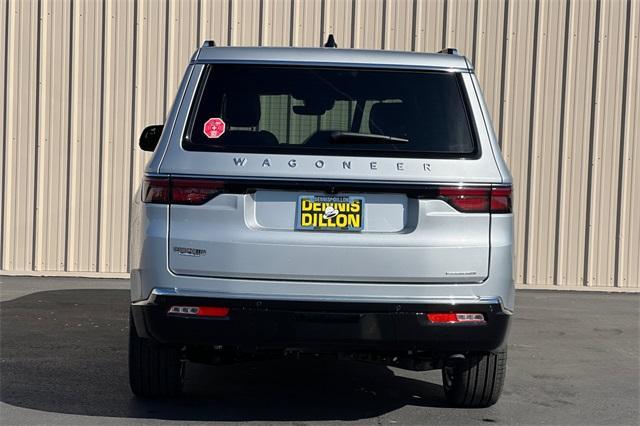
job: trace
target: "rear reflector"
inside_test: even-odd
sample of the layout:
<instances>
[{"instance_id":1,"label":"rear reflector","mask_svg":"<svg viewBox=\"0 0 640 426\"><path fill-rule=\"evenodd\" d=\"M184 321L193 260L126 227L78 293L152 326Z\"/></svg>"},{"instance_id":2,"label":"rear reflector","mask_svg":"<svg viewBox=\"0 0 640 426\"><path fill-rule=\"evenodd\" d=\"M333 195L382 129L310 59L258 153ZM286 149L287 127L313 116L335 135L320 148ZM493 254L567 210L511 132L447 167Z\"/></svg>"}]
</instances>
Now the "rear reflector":
<instances>
[{"instance_id":1,"label":"rear reflector","mask_svg":"<svg viewBox=\"0 0 640 426\"><path fill-rule=\"evenodd\" d=\"M169 309L168 314L183 315L203 317L227 317L229 313L230 309L226 307L211 307L207 306L205 307L183 306L173 306Z\"/></svg>"},{"instance_id":2,"label":"rear reflector","mask_svg":"<svg viewBox=\"0 0 640 426\"><path fill-rule=\"evenodd\" d=\"M230 309L226 307L200 307L199 310L198 316L211 317L227 317L229 313Z\"/></svg>"},{"instance_id":3,"label":"rear reflector","mask_svg":"<svg viewBox=\"0 0 640 426\"><path fill-rule=\"evenodd\" d=\"M480 313L428 313L427 317L430 322L436 324L442 324L465 323L485 323L484 315Z\"/></svg>"}]
</instances>

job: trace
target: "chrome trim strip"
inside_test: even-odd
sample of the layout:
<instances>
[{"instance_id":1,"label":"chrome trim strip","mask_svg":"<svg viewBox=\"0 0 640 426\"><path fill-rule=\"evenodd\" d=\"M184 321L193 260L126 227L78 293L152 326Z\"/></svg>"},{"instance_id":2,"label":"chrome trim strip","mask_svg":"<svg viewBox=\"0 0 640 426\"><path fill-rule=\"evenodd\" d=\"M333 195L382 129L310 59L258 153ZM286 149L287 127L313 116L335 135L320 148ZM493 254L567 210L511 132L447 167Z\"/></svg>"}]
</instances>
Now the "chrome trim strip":
<instances>
[{"instance_id":1,"label":"chrome trim strip","mask_svg":"<svg viewBox=\"0 0 640 426\"><path fill-rule=\"evenodd\" d=\"M158 296L172 296L189 297L210 298L233 299L279 300L286 301L342 302L367 303L413 303L436 304L452 305L461 304L499 304L502 312L511 316L513 312L505 307L502 298L498 296L466 297L421 297L397 299L388 297L368 298L359 297L311 296L281 295L271 295L244 293L234 293L234 294L210 291L157 287L152 290L149 298L131 303L136 306L153 305Z\"/></svg>"},{"instance_id":2,"label":"chrome trim strip","mask_svg":"<svg viewBox=\"0 0 640 426\"><path fill-rule=\"evenodd\" d=\"M388 179L338 179L328 178L320 179L300 178L269 176L236 176L209 174L193 174L171 173L152 173L148 172L143 175L146 177L153 177L164 178L168 177L185 178L198 178L216 180L243 181L288 182L294 182L298 183L303 182L312 184L317 183L319 184L328 182L338 184L382 184L412 186L418 187L427 186L448 186L457 187L461 186L468 187L486 187L490 186L495 187L510 187L511 183L473 182L460 182L429 180L421 181L407 181Z\"/></svg>"}]
</instances>

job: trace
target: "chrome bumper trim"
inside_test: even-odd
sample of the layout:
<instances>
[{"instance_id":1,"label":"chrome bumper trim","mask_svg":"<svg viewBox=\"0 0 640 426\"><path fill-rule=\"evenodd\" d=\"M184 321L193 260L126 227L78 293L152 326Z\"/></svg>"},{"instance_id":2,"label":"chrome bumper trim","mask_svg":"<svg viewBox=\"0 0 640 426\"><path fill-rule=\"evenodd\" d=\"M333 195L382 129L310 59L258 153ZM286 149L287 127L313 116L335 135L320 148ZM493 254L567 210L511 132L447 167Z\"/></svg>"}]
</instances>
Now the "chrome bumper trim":
<instances>
[{"instance_id":1,"label":"chrome bumper trim","mask_svg":"<svg viewBox=\"0 0 640 426\"><path fill-rule=\"evenodd\" d=\"M498 296L486 297L421 297L397 299L384 297L374 298L348 297L315 296L277 295L251 294L249 293L233 294L210 291L157 287L152 290L149 298L131 303L136 306L153 305L158 296L172 296L228 299L282 300L283 301L303 301L326 302L383 303L414 303L454 305L459 304L499 304L502 312L508 315L512 315L513 311L505 308L502 298Z\"/></svg>"}]
</instances>

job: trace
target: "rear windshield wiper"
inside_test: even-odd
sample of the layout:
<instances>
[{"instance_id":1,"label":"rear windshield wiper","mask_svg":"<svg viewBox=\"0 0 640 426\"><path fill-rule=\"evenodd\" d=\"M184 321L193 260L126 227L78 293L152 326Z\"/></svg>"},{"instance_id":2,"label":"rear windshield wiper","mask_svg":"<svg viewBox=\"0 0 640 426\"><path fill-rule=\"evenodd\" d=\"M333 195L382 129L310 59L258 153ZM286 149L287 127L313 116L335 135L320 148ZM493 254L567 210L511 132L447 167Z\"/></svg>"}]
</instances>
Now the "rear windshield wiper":
<instances>
[{"instance_id":1,"label":"rear windshield wiper","mask_svg":"<svg viewBox=\"0 0 640 426\"><path fill-rule=\"evenodd\" d=\"M352 132L340 132L336 131L331 133L329 137L331 143L347 143L370 144L384 144L409 143L408 139L376 134L367 134Z\"/></svg>"}]
</instances>

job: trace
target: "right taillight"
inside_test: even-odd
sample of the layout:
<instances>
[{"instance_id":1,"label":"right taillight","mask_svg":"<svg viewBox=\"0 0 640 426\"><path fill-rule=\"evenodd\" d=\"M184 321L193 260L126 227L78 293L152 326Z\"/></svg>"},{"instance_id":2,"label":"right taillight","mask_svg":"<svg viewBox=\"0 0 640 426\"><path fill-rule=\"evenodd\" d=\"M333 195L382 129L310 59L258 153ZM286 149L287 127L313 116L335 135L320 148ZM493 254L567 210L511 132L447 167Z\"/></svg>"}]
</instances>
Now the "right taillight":
<instances>
[{"instance_id":1,"label":"right taillight","mask_svg":"<svg viewBox=\"0 0 640 426\"><path fill-rule=\"evenodd\" d=\"M491 187L487 186L467 187L461 186L459 187L442 187L438 188L438 197L452 206L459 211L467 213L511 213L511 187L507 186Z\"/></svg>"},{"instance_id":2,"label":"right taillight","mask_svg":"<svg viewBox=\"0 0 640 426\"><path fill-rule=\"evenodd\" d=\"M144 203L165 204L200 205L205 203L224 191L224 182L216 180L187 178L171 178L145 177L142 190Z\"/></svg>"},{"instance_id":3,"label":"right taillight","mask_svg":"<svg viewBox=\"0 0 640 426\"><path fill-rule=\"evenodd\" d=\"M511 213L512 209L511 198L512 189L509 185L508 187L492 187L491 192L491 204L490 208L492 213Z\"/></svg>"}]
</instances>

